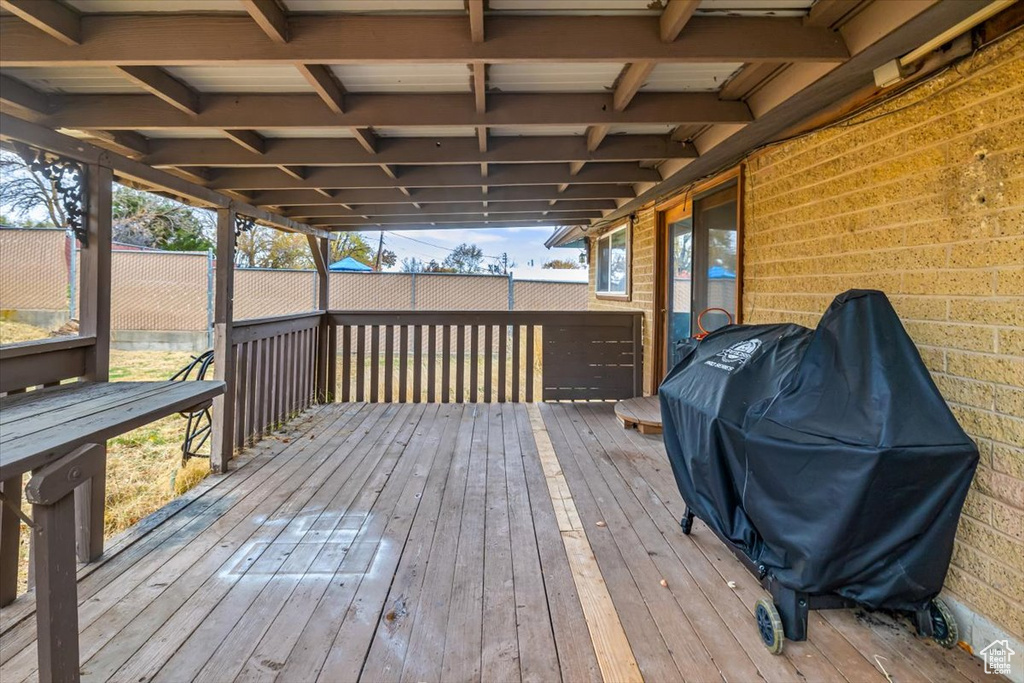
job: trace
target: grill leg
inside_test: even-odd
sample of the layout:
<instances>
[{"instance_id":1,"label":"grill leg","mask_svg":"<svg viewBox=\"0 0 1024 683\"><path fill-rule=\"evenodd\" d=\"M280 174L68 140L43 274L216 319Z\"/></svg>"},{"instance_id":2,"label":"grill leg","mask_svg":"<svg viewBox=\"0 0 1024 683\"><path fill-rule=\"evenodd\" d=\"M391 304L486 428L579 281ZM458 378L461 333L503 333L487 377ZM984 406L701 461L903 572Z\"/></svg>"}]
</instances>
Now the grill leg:
<instances>
[{"instance_id":1,"label":"grill leg","mask_svg":"<svg viewBox=\"0 0 1024 683\"><path fill-rule=\"evenodd\" d=\"M772 580L769 587L773 600L779 611L786 639L797 641L806 641L809 606L809 599L806 593L792 590Z\"/></svg>"},{"instance_id":2,"label":"grill leg","mask_svg":"<svg viewBox=\"0 0 1024 683\"><path fill-rule=\"evenodd\" d=\"M694 515L687 506L684 512L684 515L680 522L680 524L682 531L685 535L689 535L691 532Z\"/></svg>"}]
</instances>

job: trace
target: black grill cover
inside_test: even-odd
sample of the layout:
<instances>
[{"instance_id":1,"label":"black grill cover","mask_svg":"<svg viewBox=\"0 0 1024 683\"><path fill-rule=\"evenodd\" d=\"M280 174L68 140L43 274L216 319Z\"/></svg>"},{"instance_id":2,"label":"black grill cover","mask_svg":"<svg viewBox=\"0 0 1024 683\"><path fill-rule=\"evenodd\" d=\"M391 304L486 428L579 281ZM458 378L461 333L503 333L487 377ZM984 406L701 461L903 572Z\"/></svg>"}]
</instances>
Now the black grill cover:
<instances>
[{"instance_id":1,"label":"black grill cover","mask_svg":"<svg viewBox=\"0 0 1024 683\"><path fill-rule=\"evenodd\" d=\"M786 587L810 593L837 593L871 608L922 610L943 586L961 510L978 461L977 449L950 412L884 293L854 289L837 297L814 330L791 324L728 326L691 345L659 389L665 444L682 498L696 515L755 562L764 565Z\"/></svg>"}]
</instances>

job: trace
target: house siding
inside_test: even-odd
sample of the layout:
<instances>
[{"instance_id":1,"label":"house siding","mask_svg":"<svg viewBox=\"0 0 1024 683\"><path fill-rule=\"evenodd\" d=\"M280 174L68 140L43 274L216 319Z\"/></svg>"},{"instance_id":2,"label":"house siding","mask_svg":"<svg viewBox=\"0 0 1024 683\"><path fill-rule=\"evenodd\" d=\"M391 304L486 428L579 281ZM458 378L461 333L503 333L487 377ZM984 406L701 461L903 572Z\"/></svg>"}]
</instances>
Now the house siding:
<instances>
[{"instance_id":1,"label":"house siding","mask_svg":"<svg viewBox=\"0 0 1024 683\"><path fill-rule=\"evenodd\" d=\"M1024 33L1019 31L940 76L876 106L848 122L761 150L747 159L745 173L743 313L745 323L794 322L813 327L836 294L851 288L875 288L887 293L959 423L978 443L981 461L962 516L946 589L955 599L1017 639L1024 639ZM591 283L591 307L643 309L648 327L653 316L654 210L640 211L634 230L631 303L597 300ZM648 353L644 389L655 390Z\"/></svg>"}]
</instances>

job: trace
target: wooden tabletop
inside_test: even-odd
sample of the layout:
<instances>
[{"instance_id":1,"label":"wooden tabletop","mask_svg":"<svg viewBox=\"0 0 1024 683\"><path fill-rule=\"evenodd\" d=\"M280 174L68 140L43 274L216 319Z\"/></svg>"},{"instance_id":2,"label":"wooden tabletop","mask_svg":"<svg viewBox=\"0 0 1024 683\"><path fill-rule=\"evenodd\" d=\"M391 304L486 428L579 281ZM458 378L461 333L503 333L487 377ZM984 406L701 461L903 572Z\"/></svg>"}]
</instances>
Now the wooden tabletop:
<instances>
[{"instance_id":1,"label":"wooden tabletop","mask_svg":"<svg viewBox=\"0 0 1024 683\"><path fill-rule=\"evenodd\" d=\"M104 442L108 439L168 415L202 405L226 390L223 381L148 381L144 382L79 382L0 398L0 481L37 468L83 444Z\"/></svg>"}]
</instances>

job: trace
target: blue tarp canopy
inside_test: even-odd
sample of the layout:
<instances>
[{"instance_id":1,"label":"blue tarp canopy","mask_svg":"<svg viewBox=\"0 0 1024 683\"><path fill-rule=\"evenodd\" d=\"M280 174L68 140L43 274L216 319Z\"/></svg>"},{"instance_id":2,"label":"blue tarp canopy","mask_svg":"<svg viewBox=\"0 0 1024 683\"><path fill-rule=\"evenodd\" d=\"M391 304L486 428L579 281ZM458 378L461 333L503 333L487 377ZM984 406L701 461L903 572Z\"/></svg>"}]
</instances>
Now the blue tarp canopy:
<instances>
[{"instance_id":1,"label":"blue tarp canopy","mask_svg":"<svg viewBox=\"0 0 1024 683\"><path fill-rule=\"evenodd\" d=\"M373 269L369 266L349 256L329 265L329 270L335 272L371 272Z\"/></svg>"}]
</instances>

